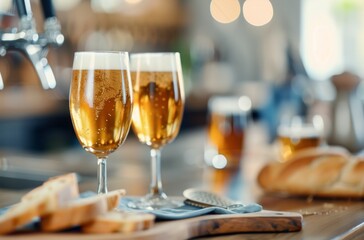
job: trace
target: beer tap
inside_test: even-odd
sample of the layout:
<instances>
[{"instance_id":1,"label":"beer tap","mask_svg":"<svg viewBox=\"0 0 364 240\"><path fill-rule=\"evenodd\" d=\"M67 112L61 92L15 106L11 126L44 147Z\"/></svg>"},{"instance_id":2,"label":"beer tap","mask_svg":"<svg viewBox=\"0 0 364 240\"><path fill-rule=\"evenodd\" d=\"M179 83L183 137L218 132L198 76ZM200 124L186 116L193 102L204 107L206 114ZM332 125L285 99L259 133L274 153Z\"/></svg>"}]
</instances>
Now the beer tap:
<instances>
[{"instance_id":1,"label":"beer tap","mask_svg":"<svg viewBox=\"0 0 364 240\"><path fill-rule=\"evenodd\" d=\"M51 0L41 0L41 3L44 16L44 33L40 34L37 33L35 23L31 9L30 0L14 0L15 2L18 13L20 19L18 28L14 28L4 32L0 31L0 55L5 56L7 52L12 50L21 52L29 59L33 66L44 89L53 89L56 85L56 81L52 70L46 57L48 52L48 46L55 46L57 47L62 45L64 41L64 37L61 32L61 27L56 17L52 2Z\"/></svg>"}]
</instances>

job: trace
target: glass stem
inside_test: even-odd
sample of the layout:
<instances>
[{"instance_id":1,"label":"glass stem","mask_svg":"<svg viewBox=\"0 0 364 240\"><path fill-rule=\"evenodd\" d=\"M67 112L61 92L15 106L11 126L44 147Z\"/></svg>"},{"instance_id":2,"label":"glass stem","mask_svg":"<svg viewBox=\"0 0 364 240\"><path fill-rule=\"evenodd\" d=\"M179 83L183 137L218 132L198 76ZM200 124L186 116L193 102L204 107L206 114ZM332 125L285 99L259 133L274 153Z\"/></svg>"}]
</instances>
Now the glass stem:
<instances>
[{"instance_id":1,"label":"glass stem","mask_svg":"<svg viewBox=\"0 0 364 240\"><path fill-rule=\"evenodd\" d=\"M108 192L107 185L107 157L98 157L97 163L98 165L98 171L97 175L98 183L98 188L97 193L100 194L104 194Z\"/></svg>"},{"instance_id":2,"label":"glass stem","mask_svg":"<svg viewBox=\"0 0 364 240\"><path fill-rule=\"evenodd\" d=\"M165 193L164 195L162 188L161 175L161 153L160 149L158 149L152 148L150 152L151 160L151 175L150 194L151 196L164 197Z\"/></svg>"}]
</instances>

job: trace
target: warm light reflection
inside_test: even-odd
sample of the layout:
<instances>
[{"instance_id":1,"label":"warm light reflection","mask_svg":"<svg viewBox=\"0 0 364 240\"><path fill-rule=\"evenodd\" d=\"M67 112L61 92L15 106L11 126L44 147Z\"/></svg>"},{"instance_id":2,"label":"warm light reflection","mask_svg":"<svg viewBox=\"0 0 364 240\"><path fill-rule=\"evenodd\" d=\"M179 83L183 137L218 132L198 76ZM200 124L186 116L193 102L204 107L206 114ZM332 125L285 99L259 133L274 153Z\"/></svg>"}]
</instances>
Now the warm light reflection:
<instances>
[{"instance_id":1,"label":"warm light reflection","mask_svg":"<svg viewBox=\"0 0 364 240\"><path fill-rule=\"evenodd\" d=\"M126 3L131 4L138 4L144 0L125 0Z\"/></svg>"},{"instance_id":2,"label":"warm light reflection","mask_svg":"<svg viewBox=\"0 0 364 240\"><path fill-rule=\"evenodd\" d=\"M110 0L106 1L98 0L91 0L91 5L94 11L109 12L113 12L118 11L122 3L122 0Z\"/></svg>"},{"instance_id":3,"label":"warm light reflection","mask_svg":"<svg viewBox=\"0 0 364 240\"><path fill-rule=\"evenodd\" d=\"M213 18L217 21L224 24L233 22L234 21L239 17L241 9L240 4L238 0L212 0L210 6L210 11Z\"/></svg>"},{"instance_id":4,"label":"warm light reflection","mask_svg":"<svg viewBox=\"0 0 364 240\"><path fill-rule=\"evenodd\" d=\"M91 0L91 4L92 8L95 12L103 12L110 13L121 12L128 15L140 14L153 5L151 4L160 4L161 0L155 1L133 0L106 0L108 1L102 0Z\"/></svg>"},{"instance_id":5,"label":"warm light reflection","mask_svg":"<svg viewBox=\"0 0 364 240\"><path fill-rule=\"evenodd\" d=\"M6 12L10 11L10 10L12 6L12 0L1 0L0 3L0 12Z\"/></svg>"},{"instance_id":6,"label":"warm light reflection","mask_svg":"<svg viewBox=\"0 0 364 240\"><path fill-rule=\"evenodd\" d=\"M334 74L342 71L344 64L344 58L342 44L342 38L338 24L333 15L333 2L330 0L307 0L302 2L302 19L301 34L302 38L301 45L302 56L304 64L310 77L317 80L325 80ZM351 45L350 47L355 47Z\"/></svg>"},{"instance_id":7,"label":"warm light reflection","mask_svg":"<svg viewBox=\"0 0 364 240\"><path fill-rule=\"evenodd\" d=\"M57 11L66 11L71 9L77 5L82 1L80 0L53 0L54 6Z\"/></svg>"},{"instance_id":8,"label":"warm light reflection","mask_svg":"<svg viewBox=\"0 0 364 240\"><path fill-rule=\"evenodd\" d=\"M268 0L246 0L243 5L243 13L244 17L249 24L256 26L262 26L270 22L273 16L273 8L271 2Z\"/></svg>"},{"instance_id":9,"label":"warm light reflection","mask_svg":"<svg viewBox=\"0 0 364 240\"><path fill-rule=\"evenodd\" d=\"M116 51L122 49L126 51L131 51L134 44L134 39L130 32L115 28L105 31L97 31L91 32L85 36L83 41L80 44L80 48L84 48L86 50L109 50Z\"/></svg>"}]
</instances>

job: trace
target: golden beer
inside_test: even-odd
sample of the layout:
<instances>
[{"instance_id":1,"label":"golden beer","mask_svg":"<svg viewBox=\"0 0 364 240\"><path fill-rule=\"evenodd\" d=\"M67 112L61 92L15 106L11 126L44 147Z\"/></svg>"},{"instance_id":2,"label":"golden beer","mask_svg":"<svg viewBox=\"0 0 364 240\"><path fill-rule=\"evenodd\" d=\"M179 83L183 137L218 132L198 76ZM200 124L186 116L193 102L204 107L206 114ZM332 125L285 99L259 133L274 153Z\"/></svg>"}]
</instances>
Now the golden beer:
<instances>
[{"instance_id":1,"label":"golden beer","mask_svg":"<svg viewBox=\"0 0 364 240\"><path fill-rule=\"evenodd\" d=\"M321 139L319 131L312 126L302 126L296 129L293 127L290 128L286 127L280 128L278 132L278 142L281 155L283 161L287 161L291 155L299 151L308 148L317 147L321 144Z\"/></svg>"},{"instance_id":2,"label":"golden beer","mask_svg":"<svg viewBox=\"0 0 364 240\"><path fill-rule=\"evenodd\" d=\"M71 116L74 128L79 141L84 149L95 154L99 157L105 156L116 149L125 139L128 133L131 119L132 109L132 98L129 91L127 70L104 70L100 69L92 70L82 70L74 69L70 93L70 108ZM93 78L93 81L89 81L89 78Z\"/></svg>"},{"instance_id":3,"label":"golden beer","mask_svg":"<svg viewBox=\"0 0 364 240\"><path fill-rule=\"evenodd\" d=\"M227 163L227 168L232 168L237 167L240 163L240 158L242 157L243 151L245 130L245 123L244 116L237 114L224 114L213 112L210 115L208 123L208 137L210 142L216 150L218 154L225 156Z\"/></svg>"},{"instance_id":4,"label":"golden beer","mask_svg":"<svg viewBox=\"0 0 364 240\"><path fill-rule=\"evenodd\" d=\"M244 154L245 135L248 122L248 118L251 108L251 100L246 96L212 96L208 102L208 114L207 137L207 143L205 149L204 157L207 165L212 166L216 169L227 169L231 170L238 169L242 158Z\"/></svg>"},{"instance_id":5,"label":"golden beer","mask_svg":"<svg viewBox=\"0 0 364 240\"><path fill-rule=\"evenodd\" d=\"M141 71L139 72L131 72L131 78L133 83L134 101L132 120L132 127L140 142L144 143L153 148L158 148L172 141L177 135L179 131L183 115L184 101L183 91L181 86L174 86L182 81L182 80L177 72L169 71L157 72Z\"/></svg>"}]
</instances>

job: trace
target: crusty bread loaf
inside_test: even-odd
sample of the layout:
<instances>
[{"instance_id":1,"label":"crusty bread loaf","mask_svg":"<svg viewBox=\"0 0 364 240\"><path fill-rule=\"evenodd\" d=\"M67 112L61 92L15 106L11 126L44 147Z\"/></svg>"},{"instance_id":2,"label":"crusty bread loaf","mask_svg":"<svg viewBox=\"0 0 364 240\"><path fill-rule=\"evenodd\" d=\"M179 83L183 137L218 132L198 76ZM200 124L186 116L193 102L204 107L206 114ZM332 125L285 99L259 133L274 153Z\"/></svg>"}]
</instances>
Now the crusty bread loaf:
<instances>
[{"instance_id":1,"label":"crusty bread loaf","mask_svg":"<svg viewBox=\"0 0 364 240\"><path fill-rule=\"evenodd\" d=\"M307 195L327 197L342 197L359 198L364 197L364 159L350 155L348 152L340 148L328 147L323 148L314 148L301 151L294 155L284 163L274 162L268 164L261 169L257 179L260 186L265 190L269 192L283 192L298 195Z\"/></svg>"},{"instance_id":2,"label":"crusty bread loaf","mask_svg":"<svg viewBox=\"0 0 364 240\"><path fill-rule=\"evenodd\" d=\"M82 226L82 231L88 233L108 233L119 232L126 233L144 230L151 228L154 224L155 216L151 214L145 213L127 212L123 212L113 211L114 212L109 212L100 216L96 218L92 221Z\"/></svg>"},{"instance_id":3,"label":"crusty bread loaf","mask_svg":"<svg viewBox=\"0 0 364 240\"><path fill-rule=\"evenodd\" d=\"M4 214L0 216L0 234L6 234L12 232L17 228L31 222L36 217L42 216L61 207L71 200L77 198L79 194L76 174L72 173L70 174L63 175L55 179L51 179L23 196L20 203L13 206Z\"/></svg>"},{"instance_id":4,"label":"crusty bread loaf","mask_svg":"<svg viewBox=\"0 0 364 240\"><path fill-rule=\"evenodd\" d=\"M75 226L79 226L89 222L98 216L106 213L117 207L121 196L125 194L125 190L117 190L105 194L97 195L85 198L82 198L71 201L66 205L57 209L49 214L42 216L41 221L41 229L44 231L58 231L70 228Z\"/></svg>"}]
</instances>

